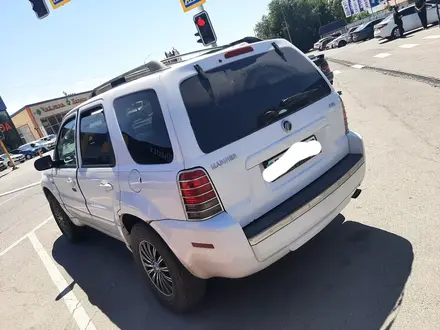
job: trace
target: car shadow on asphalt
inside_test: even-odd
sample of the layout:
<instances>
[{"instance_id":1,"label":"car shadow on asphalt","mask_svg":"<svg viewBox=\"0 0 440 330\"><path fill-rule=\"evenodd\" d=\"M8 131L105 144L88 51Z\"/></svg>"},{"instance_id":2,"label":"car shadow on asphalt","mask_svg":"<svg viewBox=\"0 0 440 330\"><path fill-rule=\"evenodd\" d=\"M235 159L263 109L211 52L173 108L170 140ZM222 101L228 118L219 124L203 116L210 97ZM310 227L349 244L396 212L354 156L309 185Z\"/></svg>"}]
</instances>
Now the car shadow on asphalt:
<instances>
[{"instance_id":1,"label":"car shadow on asphalt","mask_svg":"<svg viewBox=\"0 0 440 330\"><path fill-rule=\"evenodd\" d=\"M54 242L52 254L57 263L63 267L74 280L55 300L59 299L77 284L86 293L90 302L98 308L120 329L231 329L347 329L366 330L379 329L383 326L390 327L403 296L405 284L411 272L413 260L413 249L409 241L397 235L353 221L346 221L340 214L326 229L302 247L261 272L243 279L213 279L209 281L206 299L198 309L187 315L175 315L162 308L145 288L145 282L141 280L130 253L123 244L94 231L90 232L88 240L73 247L62 236Z\"/></svg>"}]
</instances>

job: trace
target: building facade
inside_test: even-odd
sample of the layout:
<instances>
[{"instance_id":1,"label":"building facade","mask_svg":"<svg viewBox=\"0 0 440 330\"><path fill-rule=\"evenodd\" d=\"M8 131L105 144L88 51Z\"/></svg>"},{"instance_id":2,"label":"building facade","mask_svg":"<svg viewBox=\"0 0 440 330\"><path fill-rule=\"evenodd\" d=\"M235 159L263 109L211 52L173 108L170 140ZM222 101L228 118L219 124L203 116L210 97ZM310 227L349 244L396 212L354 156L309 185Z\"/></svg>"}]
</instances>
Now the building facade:
<instances>
[{"instance_id":1,"label":"building facade","mask_svg":"<svg viewBox=\"0 0 440 330\"><path fill-rule=\"evenodd\" d=\"M22 144L22 140L11 118L6 110L6 106L1 97L0 98L0 129L3 133L4 137L3 143L8 150L12 150L15 149ZM0 154L3 154L3 149L2 151L0 147Z\"/></svg>"},{"instance_id":2,"label":"building facade","mask_svg":"<svg viewBox=\"0 0 440 330\"><path fill-rule=\"evenodd\" d=\"M69 95L54 99L44 101L25 106L11 116L13 122L22 139L28 143L39 139L50 134L57 134L59 130L61 122L65 114L75 107L89 99L91 91Z\"/></svg>"}]
</instances>

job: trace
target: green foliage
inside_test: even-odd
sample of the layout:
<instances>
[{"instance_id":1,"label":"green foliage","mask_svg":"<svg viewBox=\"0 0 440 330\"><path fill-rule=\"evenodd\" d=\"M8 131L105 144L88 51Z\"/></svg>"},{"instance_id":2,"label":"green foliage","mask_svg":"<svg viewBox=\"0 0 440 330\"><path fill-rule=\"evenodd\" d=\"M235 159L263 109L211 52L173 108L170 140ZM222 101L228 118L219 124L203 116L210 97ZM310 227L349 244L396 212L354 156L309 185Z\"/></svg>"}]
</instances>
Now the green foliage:
<instances>
[{"instance_id":1,"label":"green foliage","mask_svg":"<svg viewBox=\"0 0 440 330\"><path fill-rule=\"evenodd\" d=\"M310 49L315 41L319 38L319 29L320 27L340 19L345 19L344 12L340 0L272 0L268 6L268 13L255 25L255 32L256 36L263 39L280 37L289 40L287 29L284 22L285 17L293 43L299 48L304 51Z\"/></svg>"}]
</instances>

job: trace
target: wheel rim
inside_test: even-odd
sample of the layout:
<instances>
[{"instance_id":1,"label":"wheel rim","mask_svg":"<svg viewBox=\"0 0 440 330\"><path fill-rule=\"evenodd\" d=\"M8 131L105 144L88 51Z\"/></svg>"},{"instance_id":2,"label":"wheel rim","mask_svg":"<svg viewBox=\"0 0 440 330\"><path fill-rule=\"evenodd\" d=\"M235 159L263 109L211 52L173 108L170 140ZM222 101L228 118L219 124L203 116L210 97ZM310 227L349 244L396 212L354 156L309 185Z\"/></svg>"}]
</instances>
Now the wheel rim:
<instances>
[{"instance_id":1,"label":"wheel rim","mask_svg":"<svg viewBox=\"0 0 440 330\"><path fill-rule=\"evenodd\" d=\"M140 259L142 263L144 269L148 277L159 292L166 296L171 296L173 292L173 282L170 275L169 270L162 257L154 246L150 243L146 241L142 241L139 245L139 251Z\"/></svg>"},{"instance_id":2,"label":"wheel rim","mask_svg":"<svg viewBox=\"0 0 440 330\"><path fill-rule=\"evenodd\" d=\"M30 159L32 157L30 155L26 155L26 159Z\"/></svg>"},{"instance_id":3,"label":"wheel rim","mask_svg":"<svg viewBox=\"0 0 440 330\"><path fill-rule=\"evenodd\" d=\"M395 37L399 37L400 35L400 33L398 29L395 29L394 31L394 35Z\"/></svg>"}]
</instances>

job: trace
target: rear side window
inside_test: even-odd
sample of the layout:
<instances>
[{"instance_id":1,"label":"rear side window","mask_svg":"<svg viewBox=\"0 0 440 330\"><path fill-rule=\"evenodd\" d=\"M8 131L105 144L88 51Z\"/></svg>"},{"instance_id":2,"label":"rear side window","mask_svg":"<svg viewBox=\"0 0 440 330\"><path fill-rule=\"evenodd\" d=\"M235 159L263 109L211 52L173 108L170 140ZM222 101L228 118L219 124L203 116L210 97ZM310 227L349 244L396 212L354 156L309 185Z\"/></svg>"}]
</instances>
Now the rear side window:
<instances>
[{"instance_id":1,"label":"rear side window","mask_svg":"<svg viewBox=\"0 0 440 330\"><path fill-rule=\"evenodd\" d=\"M122 134L130 154L134 161L139 164L165 164L173 162L173 151L163 115L156 92L153 90L146 90L119 97L114 102L114 107L118 123Z\"/></svg>"},{"instance_id":2,"label":"rear side window","mask_svg":"<svg viewBox=\"0 0 440 330\"><path fill-rule=\"evenodd\" d=\"M279 55L274 51L251 56L216 68L206 72L205 77L198 75L192 77L182 82L180 88L182 96L194 133L200 148L205 153L209 153L238 140L280 119L317 101L330 94L331 90L327 82L304 55L291 48L282 48L283 55Z\"/></svg>"}]
</instances>

